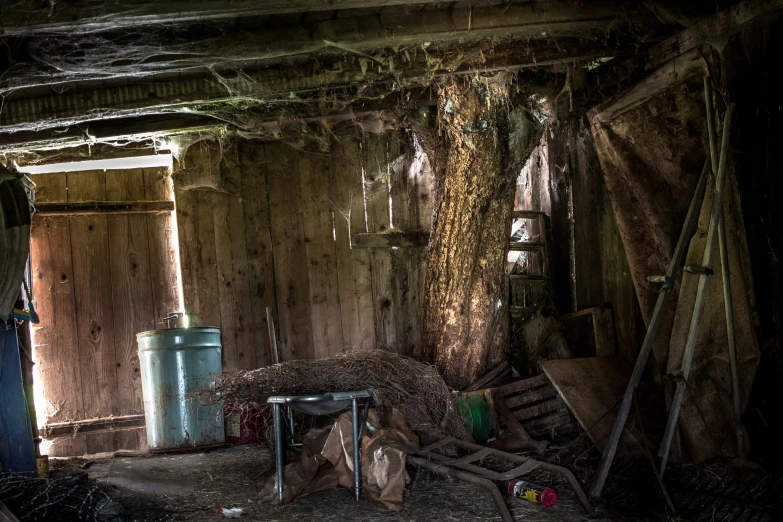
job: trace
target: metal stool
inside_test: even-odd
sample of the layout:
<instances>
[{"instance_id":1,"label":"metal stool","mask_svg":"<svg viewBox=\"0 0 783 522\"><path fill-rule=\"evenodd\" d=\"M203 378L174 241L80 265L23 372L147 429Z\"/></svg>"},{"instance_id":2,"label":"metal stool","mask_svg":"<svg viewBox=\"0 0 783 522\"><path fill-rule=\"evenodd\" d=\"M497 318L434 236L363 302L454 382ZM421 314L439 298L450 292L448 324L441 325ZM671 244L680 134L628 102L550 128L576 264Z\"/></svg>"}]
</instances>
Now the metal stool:
<instances>
[{"instance_id":1,"label":"metal stool","mask_svg":"<svg viewBox=\"0 0 783 522\"><path fill-rule=\"evenodd\" d=\"M290 430L290 436L293 441L293 418L292 409L313 416L333 414L351 408L352 417L353 461L355 499L359 501L360 495L361 469L360 462L360 439L367 416L371 396L370 391L363 391L329 393L320 395L298 396L273 396L268 398L267 403L273 405L275 429L275 447L278 502L283 505L284 478L283 468L286 457L285 441L286 431ZM283 405L288 407L290 428L286 426L282 410ZM358 401L362 399L366 401L361 421L359 423L359 406Z\"/></svg>"}]
</instances>

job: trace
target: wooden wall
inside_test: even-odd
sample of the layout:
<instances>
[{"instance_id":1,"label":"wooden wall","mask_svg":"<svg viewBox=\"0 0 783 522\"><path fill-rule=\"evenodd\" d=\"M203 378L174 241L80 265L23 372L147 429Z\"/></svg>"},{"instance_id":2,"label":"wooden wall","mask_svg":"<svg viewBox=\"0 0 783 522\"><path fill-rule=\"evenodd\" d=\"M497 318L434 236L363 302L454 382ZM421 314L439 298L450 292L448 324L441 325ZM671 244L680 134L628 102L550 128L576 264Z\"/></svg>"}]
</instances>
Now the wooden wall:
<instances>
[{"instance_id":1,"label":"wooden wall","mask_svg":"<svg viewBox=\"0 0 783 522\"><path fill-rule=\"evenodd\" d=\"M86 420L98 420L92 428L103 426L101 419L117 418L132 428L113 431L106 429L85 430L76 436L56 439L48 454L55 456L140 448L146 446L139 360L137 354L136 333L155 328L161 318L178 307L174 233L170 214L34 216L31 229L33 290L41 323L33 326L33 347L37 386L41 388L45 411L43 422L48 425L60 424L61 432ZM171 199L167 169L147 169L115 170L35 175L37 202L134 201Z\"/></svg>"},{"instance_id":2,"label":"wooden wall","mask_svg":"<svg viewBox=\"0 0 783 522\"><path fill-rule=\"evenodd\" d=\"M542 210L550 215L551 250L550 255L552 273L553 299L560 315L598 306L606 306L612 308L618 353L631 364L635 362L645 331L630 271L589 128L584 118L575 117L557 124L543 136L541 145L535 150L519 179L515 206L516 210Z\"/></svg>"},{"instance_id":3,"label":"wooden wall","mask_svg":"<svg viewBox=\"0 0 783 522\"><path fill-rule=\"evenodd\" d=\"M175 168L174 179L185 307L198 324L222 327L225 369L263 367L271 362L265 307L272 307L281 360L328 357L350 348L384 348L407 355L420 354L421 305L425 256L425 248L367 249L354 247L351 238L357 233L429 229L432 223L432 181L427 162L407 134L389 134L333 138L329 154L303 152L283 143L240 140L221 145L211 140L193 144Z\"/></svg>"}]
</instances>

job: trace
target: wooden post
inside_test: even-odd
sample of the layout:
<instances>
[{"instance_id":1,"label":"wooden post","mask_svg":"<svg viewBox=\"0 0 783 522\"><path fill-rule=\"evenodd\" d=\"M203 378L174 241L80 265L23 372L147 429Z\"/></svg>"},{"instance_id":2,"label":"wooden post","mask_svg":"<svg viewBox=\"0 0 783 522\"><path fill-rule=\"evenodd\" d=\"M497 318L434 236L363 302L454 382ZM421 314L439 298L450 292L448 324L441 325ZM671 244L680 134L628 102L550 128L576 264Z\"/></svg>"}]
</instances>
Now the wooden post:
<instances>
[{"instance_id":1,"label":"wooden post","mask_svg":"<svg viewBox=\"0 0 783 522\"><path fill-rule=\"evenodd\" d=\"M742 424L742 412L734 331L733 308L731 293L729 267L725 228L725 215L721 212L718 227L718 239L720 258L727 332L728 347L735 426L737 456L742 457L744 442L744 432ZM711 79L709 76L704 78L704 85L712 168L713 175L717 175L718 161L717 138L715 134L715 116Z\"/></svg>"},{"instance_id":2,"label":"wooden post","mask_svg":"<svg viewBox=\"0 0 783 522\"><path fill-rule=\"evenodd\" d=\"M663 476L677 423L698 335L701 317L704 307L707 292L708 274L700 274L694 308L681 366L681 379L678 380L659 453L661 460L659 468L661 477ZM714 193L705 249L702 259L702 266L709 266L711 259L714 241L722 210L723 187L729 150L729 136L732 116L735 104L731 103L727 108L724 120L722 140L719 165L715 183Z\"/></svg>"},{"instance_id":3,"label":"wooden post","mask_svg":"<svg viewBox=\"0 0 783 522\"><path fill-rule=\"evenodd\" d=\"M448 385L455 389L464 389L506 358L508 333L508 283L506 269L509 227L513 210L515 183L520 170L540 139L542 129L536 118L522 108L510 111L504 102L508 87L499 83L456 82L440 87L438 106L438 129L425 129L422 141L433 163L437 189L437 206L431 237L425 284L425 299L422 342L426 352Z\"/></svg>"}]
</instances>

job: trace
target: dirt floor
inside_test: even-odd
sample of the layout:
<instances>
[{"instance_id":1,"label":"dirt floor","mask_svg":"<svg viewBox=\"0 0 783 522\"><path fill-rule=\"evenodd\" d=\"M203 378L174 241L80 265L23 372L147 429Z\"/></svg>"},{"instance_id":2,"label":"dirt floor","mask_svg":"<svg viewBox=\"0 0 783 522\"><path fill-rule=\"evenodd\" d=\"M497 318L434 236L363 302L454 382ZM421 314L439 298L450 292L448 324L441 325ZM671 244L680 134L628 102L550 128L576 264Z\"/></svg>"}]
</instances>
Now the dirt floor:
<instances>
[{"instance_id":1,"label":"dirt floor","mask_svg":"<svg viewBox=\"0 0 783 522\"><path fill-rule=\"evenodd\" d=\"M282 507L259 501L261 487L272 477L274 457L265 447L248 445L228 447L203 453L109 458L93 460L75 459L56 460L53 464L53 478L85 473L124 508L131 521L185 520L190 521L215 521L223 518L214 512L216 507L240 507L243 511L240 519L286 522L325 521L334 520L343 522L364 521L500 521L493 503L486 494L472 486L411 469L412 480L406 492L404 509L398 513L389 511L381 505L366 500L354 501L350 491L342 488L315 493ZM517 520L581 520L585 518L573 495L560 489L560 501L557 508L549 510L521 502L509 503Z\"/></svg>"},{"instance_id":2,"label":"dirt floor","mask_svg":"<svg viewBox=\"0 0 783 522\"><path fill-rule=\"evenodd\" d=\"M215 521L224 519L215 508L238 507L244 511L239 519L278 522L338 521L343 522L421 521L425 522L500 521L494 504L486 494L473 486L410 468L412 480L406 490L404 510L396 513L368 500L354 501L350 492L341 488L317 493L281 507L260 501L260 489L272 476L273 456L267 448L255 446L231 446L206 452L176 455L58 459L52 461L52 482L77 479L106 501L114 500L105 515L84 517L90 520L163 521ZM703 466L672 466L667 484L683 520L727 522L770 522L783 519L780 503L783 481L780 476L761 476L745 467L738 467L721 462ZM651 479L636 466L620 464L607 484L603 501L592 516L585 515L570 490L552 476L540 475L528 477L533 481L554 486L559 494L558 504L552 510L510 499L508 503L516 520L529 522L544 521L656 521L676 519L667 514L664 502ZM580 480L588 482L596 453L571 447L579 451L569 453L568 463ZM21 520L73 520L69 518L52 517L49 512L42 516L24 516ZM551 461L559 458L554 449L546 458Z\"/></svg>"}]
</instances>

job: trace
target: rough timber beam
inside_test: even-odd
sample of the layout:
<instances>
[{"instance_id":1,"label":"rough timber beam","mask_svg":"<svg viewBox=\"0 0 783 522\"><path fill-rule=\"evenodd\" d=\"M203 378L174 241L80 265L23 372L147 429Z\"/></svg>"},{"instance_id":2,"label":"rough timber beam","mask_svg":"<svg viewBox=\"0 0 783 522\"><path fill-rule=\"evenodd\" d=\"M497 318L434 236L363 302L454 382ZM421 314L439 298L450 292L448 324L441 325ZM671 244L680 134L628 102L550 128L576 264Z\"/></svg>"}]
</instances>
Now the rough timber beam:
<instances>
[{"instance_id":1,"label":"rough timber beam","mask_svg":"<svg viewBox=\"0 0 783 522\"><path fill-rule=\"evenodd\" d=\"M678 34L651 47L648 52L649 59L646 65L647 70L653 68L669 60L705 44L709 44L718 49L722 48L731 36L739 32L746 26L765 17L772 16L783 12L783 0L753 0L735 4L729 9L708 17L682 31Z\"/></svg>"},{"instance_id":2,"label":"rough timber beam","mask_svg":"<svg viewBox=\"0 0 783 522\"><path fill-rule=\"evenodd\" d=\"M158 1L140 0L126 0L122 2L99 0L86 0L74 5L70 2L52 2L43 9L30 9L29 2L6 2L0 9L1 26L0 34L8 37L55 34L90 33L136 27L147 27L154 24L172 24L268 15L369 8L378 8L394 6L418 6L420 10L424 5L449 3L442 0L197 0Z\"/></svg>"},{"instance_id":3,"label":"rough timber beam","mask_svg":"<svg viewBox=\"0 0 783 522\"><path fill-rule=\"evenodd\" d=\"M84 91L76 90L54 95L9 100L0 114L0 132L13 133L76 125L101 118L114 119L169 113L215 115L221 104L231 104L239 110L261 108L268 113L292 112L307 104L298 96L320 91L383 85L382 91L386 96L401 88L428 85L435 78L442 75L485 73L593 59L606 56L617 56L633 52L633 46L608 48L599 43L575 41L568 45L542 44L537 47L505 48L496 51L466 48L455 55L422 55L408 62L402 61L394 66L366 68L359 60L338 62L335 68L313 68L312 63L305 68L270 68L244 74L230 92L225 85L209 75L174 81L148 82Z\"/></svg>"},{"instance_id":4,"label":"rough timber beam","mask_svg":"<svg viewBox=\"0 0 783 522\"><path fill-rule=\"evenodd\" d=\"M211 69L240 69L258 67L299 58L327 58L345 55L361 57L372 68L388 66L389 54L427 54L447 47L472 45L481 42L488 46L494 40L515 38L515 45L523 47L537 40L554 40L580 36L605 41L608 34L627 26L638 18L635 13L651 16L644 8L606 3L581 6L556 2L543 2L461 9L428 11L425 16L421 13L391 13L276 26L256 30L236 31L199 40L173 40L166 30L143 30L125 37L119 42L111 38L95 38L75 35L49 39L37 60L54 65L42 70L39 63L30 62L18 75L12 70L0 77L0 89L13 96L21 96L26 86L64 84L74 81L148 75L158 72L201 72ZM29 73L36 65L40 69L37 74ZM82 58L78 57L80 49L85 53Z\"/></svg>"}]
</instances>

